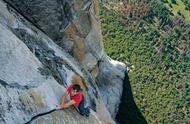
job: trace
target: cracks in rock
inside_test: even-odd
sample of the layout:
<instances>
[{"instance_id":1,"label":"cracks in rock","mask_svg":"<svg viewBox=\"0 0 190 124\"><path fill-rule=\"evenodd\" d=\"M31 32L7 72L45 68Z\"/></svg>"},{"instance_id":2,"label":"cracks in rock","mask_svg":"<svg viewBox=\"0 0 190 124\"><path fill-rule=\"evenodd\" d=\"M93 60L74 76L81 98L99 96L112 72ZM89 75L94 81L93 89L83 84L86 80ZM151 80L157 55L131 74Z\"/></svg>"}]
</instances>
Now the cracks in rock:
<instances>
[{"instance_id":1,"label":"cracks in rock","mask_svg":"<svg viewBox=\"0 0 190 124\"><path fill-rule=\"evenodd\" d=\"M26 32L25 29L21 29L17 28L19 29L12 29L16 35L17 36L27 45L30 50L34 53L44 66L43 68L39 68L39 71L41 71L42 75L46 75L48 77L49 75L53 75L54 78L60 83L64 83L64 81L61 77L60 72L56 69L62 64L64 64L66 67L82 77L72 66L73 65L69 65L67 61L59 57L55 56L54 51L47 47L48 46L43 44L45 43L39 38L31 35ZM81 67L81 70L84 75L84 77L83 79L88 81L89 84L90 82L92 89L90 95L95 95L97 99L99 95L98 93L96 84L91 75L87 70ZM17 83L9 84L1 80L0 79L0 84L4 86L5 87L16 88L21 89L25 89L32 88L29 86L24 86L20 85ZM48 112L42 113L35 116L31 118L32 119L25 123L28 124L33 120L43 115L49 114L50 113L54 111L50 111ZM25 19L35 26L45 34L47 34L42 30L37 26L37 25L32 22L25 16L21 14ZM7 5L9 8L9 10L13 11L13 9L10 9L11 7L18 11L17 9L12 6L10 5L12 4L7 3ZM95 102L93 102L94 106L96 105ZM96 108L92 109L95 110L96 110ZM7 0L3 0L5 1ZM18 14L19 16L19 13ZM44 69L46 70L43 70Z\"/></svg>"},{"instance_id":2,"label":"cracks in rock","mask_svg":"<svg viewBox=\"0 0 190 124\"><path fill-rule=\"evenodd\" d=\"M15 34L23 41L33 54L40 60L43 65L43 67L38 68L39 72L44 76L47 78L51 75L57 80L57 82L61 84L65 84L65 82L63 81L61 76L57 69L60 65L56 60L56 56L54 51L48 47L46 45L41 38L37 37L35 37L32 35L28 33L26 29L20 29L16 28L18 29L12 29Z\"/></svg>"},{"instance_id":3,"label":"cracks in rock","mask_svg":"<svg viewBox=\"0 0 190 124\"><path fill-rule=\"evenodd\" d=\"M52 110L46 112L40 113L32 117L30 120L23 124L30 124L31 122L39 117L49 114L55 111L56 111L56 109L52 109Z\"/></svg>"},{"instance_id":4,"label":"cracks in rock","mask_svg":"<svg viewBox=\"0 0 190 124\"><path fill-rule=\"evenodd\" d=\"M28 32L24 29L19 28L15 29L12 29L15 34L25 43L28 47L37 57L42 63L44 65L46 65L42 68L39 68L39 71L42 72L42 75L46 75L47 77L52 74L55 79L61 84L64 84L64 82L62 82L62 79L57 69L58 64L55 62L54 57L57 57L54 55L54 51L49 49L44 44L42 40L43 39L39 39L27 33ZM27 20L45 34L46 34L43 30L33 23L25 16L10 3L9 2L8 0L2 0L6 2L10 12L14 14L17 13L15 14L19 13L17 17L21 18L20 15L24 17L26 20L20 20L25 22ZM91 83L93 87L94 89L95 87L96 96L98 96L97 91L92 80L92 77L89 77L87 70L83 69L82 68L82 72L85 73L86 77L87 77L87 81ZM67 3L70 7L72 2L67 2L69 1L64 2L63 0L56 0L59 1L62 5L62 9L66 9L67 8L63 8ZM66 67L68 68L77 74L78 74L72 67L67 64L66 63L68 62L64 62L64 65L68 66ZM86 2L86 8L87 8L91 6L91 2ZM64 10L64 12L66 11L70 11L70 13L72 13L75 11L71 10ZM65 13L63 13L62 12L62 16L66 16L68 15L63 15ZM47 71L48 70L50 71ZM45 73L46 72L48 73Z\"/></svg>"},{"instance_id":5,"label":"cracks in rock","mask_svg":"<svg viewBox=\"0 0 190 124\"><path fill-rule=\"evenodd\" d=\"M0 79L0 83L3 87L8 88L6 87L20 89L20 90L24 90L32 88L34 88L34 86L25 85L23 86L17 83L13 83L9 84L4 81Z\"/></svg>"},{"instance_id":6,"label":"cracks in rock","mask_svg":"<svg viewBox=\"0 0 190 124\"><path fill-rule=\"evenodd\" d=\"M51 75L54 77L57 82L65 86L66 88L66 83L63 79L62 75L60 73L59 69L63 70L64 72L64 68L62 68L62 64L63 65L68 69L81 76L85 84L86 85L87 85L86 81L88 81L91 85L93 88L90 89L90 94L94 94L98 99L98 94L97 87L94 85L96 84L93 78L87 70L82 67L80 67L81 71L84 75L84 77L75 70L72 66L68 64L68 62L60 57L55 55L55 51L54 51L50 48L47 45L43 40L37 37L35 37L27 33L28 32L24 29L14 29L13 31L26 45L30 50L31 51L33 52L43 65L43 67L42 68L38 68L40 73L47 78Z\"/></svg>"},{"instance_id":7,"label":"cracks in rock","mask_svg":"<svg viewBox=\"0 0 190 124\"><path fill-rule=\"evenodd\" d=\"M82 76L73 66L69 64L67 60L64 60L64 58L59 57L55 55L55 51L51 48L49 46L48 42L52 42L50 41L44 41L43 37L41 37L38 33L37 29L36 29L32 27L32 30L34 30L34 32L28 32L28 28L24 26L28 24L27 22L25 25L26 19L25 21L23 17L23 20L18 20L24 23L22 27L12 28L10 26L10 28L13 32L19 39L25 43L25 44L30 50L38 59L42 64L43 66L42 68L38 68L41 74L47 77L45 78L48 78L51 74L57 82L65 86L65 82L66 83L63 79L58 69L63 65L68 69L72 71L76 74L81 76L85 84L87 85L86 81L87 82L90 83L89 89L91 89L88 91L89 96L98 98L99 95L98 94L97 87L95 86L95 82L93 79L93 78L89 72L84 68L76 62L79 68L84 75ZM19 87L18 86L14 84L10 86L15 86ZM94 110L96 110L96 107L91 108ZM18 14L17 18L20 18L20 15ZM95 106L95 102L93 102L91 103ZM60 69L64 71L64 68L62 68ZM69 54L67 55L72 58ZM89 102L93 101L94 100L90 100ZM5 82L5 84L3 83L5 86L6 84ZM21 89L23 88L22 86Z\"/></svg>"},{"instance_id":8,"label":"cracks in rock","mask_svg":"<svg viewBox=\"0 0 190 124\"><path fill-rule=\"evenodd\" d=\"M42 32L45 34L48 34L40 28L37 24L33 22L26 16L18 9L11 3L7 0L3 0L3 2L5 2L7 6L8 11L13 14L16 15L14 14L19 14L20 19L24 21L26 20L37 28ZM23 16L24 18L25 19L22 18Z\"/></svg>"},{"instance_id":9,"label":"cracks in rock","mask_svg":"<svg viewBox=\"0 0 190 124\"><path fill-rule=\"evenodd\" d=\"M91 6L92 6L92 1L90 0L91 1L86 1L85 6L84 4L83 10L88 11L89 11Z\"/></svg>"},{"instance_id":10,"label":"cracks in rock","mask_svg":"<svg viewBox=\"0 0 190 124\"><path fill-rule=\"evenodd\" d=\"M54 51L46 46L41 39L36 38L33 36L29 34L23 29L14 29L14 33L24 42L31 51L33 51L37 58L41 61L43 65L45 65L44 67L39 69L42 74L48 76L52 74L55 79L60 83L63 84L61 76L58 71L57 68L61 67L61 65L65 65L65 67L79 75L80 75L72 66L68 64L69 63L60 57L56 56ZM94 83L92 83L90 82L94 82L92 77L90 77L90 75L88 71L81 67L82 74L83 73L86 77L87 81L91 83L92 86L95 87Z\"/></svg>"},{"instance_id":11,"label":"cracks in rock","mask_svg":"<svg viewBox=\"0 0 190 124\"><path fill-rule=\"evenodd\" d=\"M61 30L65 29L68 24L69 24L72 19L72 17L70 17L72 14L71 10L72 6L71 8L69 4L67 1L63 0L57 0L58 4L60 4L60 10L58 10L60 14L60 17L59 18L62 23L60 26L60 30Z\"/></svg>"}]
</instances>

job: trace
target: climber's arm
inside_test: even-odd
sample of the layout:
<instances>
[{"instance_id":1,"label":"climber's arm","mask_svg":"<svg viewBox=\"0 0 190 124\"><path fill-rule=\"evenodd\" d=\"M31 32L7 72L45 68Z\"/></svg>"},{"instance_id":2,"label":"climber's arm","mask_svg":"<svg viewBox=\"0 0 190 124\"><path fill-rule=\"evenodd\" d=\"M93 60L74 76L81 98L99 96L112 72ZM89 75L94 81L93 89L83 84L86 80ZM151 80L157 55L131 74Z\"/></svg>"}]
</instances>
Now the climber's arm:
<instances>
[{"instance_id":1,"label":"climber's arm","mask_svg":"<svg viewBox=\"0 0 190 124\"><path fill-rule=\"evenodd\" d=\"M68 108L76 103L75 102L74 100L70 100L70 101L65 103L65 102L60 105L59 108L59 109L63 109Z\"/></svg>"},{"instance_id":2,"label":"climber's arm","mask_svg":"<svg viewBox=\"0 0 190 124\"><path fill-rule=\"evenodd\" d=\"M63 96L61 98L61 104L60 105L64 103L65 103L66 96L70 93L67 91L65 92L64 92Z\"/></svg>"},{"instance_id":3,"label":"climber's arm","mask_svg":"<svg viewBox=\"0 0 190 124\"><path fill-rule=\"evenodd\" d=\"M66 102L66 100L65 100L67 95L69 95L69 92L67 91L65 92L64 93L61 99L61 103L58 107L58 109L62 109L67 108L75 104L75 101L73 100L68 101L70 102Z\"/></svg>"}]
</instances>

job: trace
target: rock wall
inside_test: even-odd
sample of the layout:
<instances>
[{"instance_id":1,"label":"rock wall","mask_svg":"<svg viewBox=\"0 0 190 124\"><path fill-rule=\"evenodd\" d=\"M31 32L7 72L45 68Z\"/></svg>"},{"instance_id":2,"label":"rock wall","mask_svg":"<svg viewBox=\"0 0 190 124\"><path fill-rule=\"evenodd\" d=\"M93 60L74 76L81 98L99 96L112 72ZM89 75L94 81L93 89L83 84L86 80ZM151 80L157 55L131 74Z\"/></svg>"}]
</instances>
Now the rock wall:
<instances>
[{"instance_id":1,"label":"rock wall","mask_svg":"<svg viewBox=\"0 0 190 124\"><path fill-rule=\"evenodd\" d=\"M102 57L103 49L101 31L98 14L98 4L97 0L53 0L49 1L37 0L28 1L12 0L5 0L16 9L20 13L26 18L34 24L51 38L58 45L66 50L84 66L90 70L96 65L98 60Z\"/></svg>"},{"instance_id":2,"label":"rock wall","mask_svg":"<svg viewBox=\"0 0 190 124\"><path fill-rule=\"evenodd\" d=\"M102 60L99 64L99 69L97 79L97 84L102 95L104 103L106 104L107 108L109 111L113 119L114 118L115 118L118 111L119 105L120 103L123 90L123 80L125 77L125 73L126 69L124 64L117 61L112 60L112 59L105 55Z\"/></svg>"},{"instance_id":3,"label":"rock wall","mask_svg":"<svg viewBox=\"0 0 190 124\"><path fill-rule=\"evenodd\" d=\"M89 123L96 124L100 123L109 124L115 123L114 119L117 112L122 92L122 87L125 67L121 64L112 60L104 54L99 20L98 15L98 3L96 0L92 1L88 0L56 0L46 1L36 0L30 1L8 0L0 0L0 69L0 123L12 124L13 123L28 123L33 117L38 116L30 123L54 123L58 124L65 123L75 124L77 123L82 124ZM82 117L73 109L70 110L56 111L43 115L39 113L50 112L60 101L60 99L67 86L72 82L80 84L86 92L88 99L88 103L91 105L92 113L89 119Z\"/></svg>"}]
</instances>

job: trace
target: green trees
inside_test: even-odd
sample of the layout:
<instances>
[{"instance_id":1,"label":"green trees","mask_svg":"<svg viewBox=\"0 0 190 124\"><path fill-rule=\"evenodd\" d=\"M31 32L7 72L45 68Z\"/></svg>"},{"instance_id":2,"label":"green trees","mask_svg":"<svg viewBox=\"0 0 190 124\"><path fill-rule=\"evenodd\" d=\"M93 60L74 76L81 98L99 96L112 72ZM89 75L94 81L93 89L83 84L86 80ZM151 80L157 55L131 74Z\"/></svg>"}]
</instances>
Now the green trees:
<instances>
[{"instance_id":1,"label":"green trees","mask_svg":"<svg viewBox=\"0 0 190 124\"><path fill-rule=\"evenodd\" d=\"M185 18L184 14L180 11L177 12L179 16L181 16L184 20Z\"/></svg>"},{"instance_id":2,"label":"green trees","mask_svg":"<svg viewBox=\"0 0 190 124\"><path fill-rule=\"evenodd\" d=\"M190 1L186 0L182 0L185 6L186 6L186 10L189 10L190 12Z\"/></svg>"},{"instance_id":3,"label":"green trees","mask_svg":"<svg viewBox=\"0 0 190 124\"><path fill-rule=\"evenodd\" d=\"M100 14L102 25L103 40L106 51L108 55L117 60L124 62L128 62L135 67L129 72L129 76L132 86L134 96L137 104L143 114L147 120L151 124L166 124L179 123L184 124L188 123L188 119L190 118L190 99L189 95L190 91L190 46L188 42L190 40L189 33L186 28L179 24L175 26L174 23L173 15L160 1L152 0L147 3L151 8L151 13L143 19L136 21L136 25L132 28L131 25L123 24L121 14L117 11L110 9L109 10L101 4Z\"/></svg>"},{"instance_id":4,"label":"green trees","mask_svg":"<svg viewBox=\"0 0 190 124\"><path fill-rule=\"evenodd\" d=\"M174 4L177 4L176 0L172 0L170 1Z\"/></svg>"}]
</instances>

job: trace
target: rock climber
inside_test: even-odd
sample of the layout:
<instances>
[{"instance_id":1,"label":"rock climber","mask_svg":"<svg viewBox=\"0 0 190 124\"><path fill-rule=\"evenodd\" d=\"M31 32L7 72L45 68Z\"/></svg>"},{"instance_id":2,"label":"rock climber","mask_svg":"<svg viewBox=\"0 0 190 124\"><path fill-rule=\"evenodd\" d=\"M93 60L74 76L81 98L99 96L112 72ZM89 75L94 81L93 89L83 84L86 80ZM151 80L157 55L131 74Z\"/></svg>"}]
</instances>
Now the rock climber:
<instances>
[{"instance_id":1,"label":"rock climber","mask_svg":"<svg viewBox=\"0 0 190 124\"><path fill-rule=\"evenodd\" d=\"M61 102L57 109L63 109L70 108L68 107L74 106L81 115L84 115L88 117L90 112L90 109L89 108L85 108L84 102L85 100L84 101L84 96L82 92L82 90L80 86L81 85L75 84L71 84L64 93L61 99ZM68 96L70 96L70 100L68 101L66 101L66 96L70 95Z\"/></svg>"}]
</instances>

